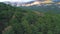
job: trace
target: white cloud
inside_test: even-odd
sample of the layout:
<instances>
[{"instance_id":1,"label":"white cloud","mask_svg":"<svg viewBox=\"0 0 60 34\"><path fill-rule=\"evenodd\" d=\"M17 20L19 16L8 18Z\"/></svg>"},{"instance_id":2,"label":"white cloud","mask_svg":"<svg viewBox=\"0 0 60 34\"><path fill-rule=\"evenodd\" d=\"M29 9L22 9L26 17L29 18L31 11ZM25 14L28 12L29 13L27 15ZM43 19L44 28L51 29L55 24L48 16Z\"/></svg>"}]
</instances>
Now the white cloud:
<instances>
[{"instance_id":1,"label":"white cloud","mask_svg":"<svg viewBox=\"0 0 60 34\"><path fill-rule=\"evenodd\" d=\"M8 1L13 2L24 2L33 1L31 0L0 0L0 2Z\"/></svg>"},{"instance_id":2,"label":"white cloud","mask_svg":"<svg viewBox=\"0 0 60 34\"><path fill-rule=\"evenodd\" d=\"M9 1L14 2L19 0L0 0L0 2Z\"/></svg>"}]
</instances>

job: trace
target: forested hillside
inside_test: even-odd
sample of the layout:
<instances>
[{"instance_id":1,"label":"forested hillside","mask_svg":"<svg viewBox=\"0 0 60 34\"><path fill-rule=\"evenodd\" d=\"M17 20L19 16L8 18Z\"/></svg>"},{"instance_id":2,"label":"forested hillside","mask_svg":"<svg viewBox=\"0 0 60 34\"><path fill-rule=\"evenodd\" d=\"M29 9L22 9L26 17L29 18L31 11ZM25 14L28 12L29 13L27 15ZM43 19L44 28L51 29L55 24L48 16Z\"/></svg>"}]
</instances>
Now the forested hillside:
<instances>
[{"instance_id":1,"label":"forested hillside","mask_svg":"<svg viewBox=\"0 0 60 34\"><path fill-rule=\"evenodd\" d=\"M35 11L22 9L17 7L13 7L9 5L3 4L5 3L0 3L0 34L60 34L60 14L54 14L56 15L52 14L47 13L49 12L46 13Z\"/></svg>"},{"instance_id":2,"label":"forested hillside","mask_svg":"<svg viewBox=\"0 0 60 34\"><path fill-rule=\"evenodd\" d=\"M52 3L51 5L47 4L37 5L39 6L35 5L26 7L25 5L24 7L22 6L21 8L25 9L25 8L30 10L42 12L44 13L49 12L52 14L60 14L60 4Z\"/></svg>"}]
</instances>

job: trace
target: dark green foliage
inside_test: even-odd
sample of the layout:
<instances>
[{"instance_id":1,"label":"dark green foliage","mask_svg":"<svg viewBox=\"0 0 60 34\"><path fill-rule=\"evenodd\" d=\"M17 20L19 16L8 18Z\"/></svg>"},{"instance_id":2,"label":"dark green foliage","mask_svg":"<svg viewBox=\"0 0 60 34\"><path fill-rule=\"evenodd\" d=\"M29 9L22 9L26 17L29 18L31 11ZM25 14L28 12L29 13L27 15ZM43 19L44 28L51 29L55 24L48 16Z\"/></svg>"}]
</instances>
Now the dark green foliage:
<instances>
[{"instance_id":1,"label":"dark green foliage","mask_svg":"<svg viewBox=\"0 0 60 34\"><path fill-rule=\"evenodd\" d=\"M3 4L5 3L0 3L0 7L3 7L1 8L0 9L0 34L60 34L60 14L57 14L53 15L55 14L42 13L36 11L26 10L16 7L13 7L9 5ZM6 9L5 10L5 8L6 8Z\"/></svg>"}]
</instances>

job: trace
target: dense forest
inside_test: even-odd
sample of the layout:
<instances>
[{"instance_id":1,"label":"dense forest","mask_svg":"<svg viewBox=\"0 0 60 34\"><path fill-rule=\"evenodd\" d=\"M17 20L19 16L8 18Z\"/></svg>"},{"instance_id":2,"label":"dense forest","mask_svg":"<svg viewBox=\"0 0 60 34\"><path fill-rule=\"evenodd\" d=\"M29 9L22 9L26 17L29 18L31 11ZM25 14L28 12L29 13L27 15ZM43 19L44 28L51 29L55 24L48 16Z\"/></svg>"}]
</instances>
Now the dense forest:
<instances>
[{"instance_id":1,"label":"dense forest","mask_svg":"<svg viewBox=\"0 0 60 34\"><path fill-rule=\"evenodd\" d=\"M7 5L3 3L0 3L0 34L60 34L60 14L51 14L49 13L50 11L46 13L36 11L28 10L23 9L19 7L14 7L16 6L12 7L11 5Z\"/></svg>"}]
</instances>

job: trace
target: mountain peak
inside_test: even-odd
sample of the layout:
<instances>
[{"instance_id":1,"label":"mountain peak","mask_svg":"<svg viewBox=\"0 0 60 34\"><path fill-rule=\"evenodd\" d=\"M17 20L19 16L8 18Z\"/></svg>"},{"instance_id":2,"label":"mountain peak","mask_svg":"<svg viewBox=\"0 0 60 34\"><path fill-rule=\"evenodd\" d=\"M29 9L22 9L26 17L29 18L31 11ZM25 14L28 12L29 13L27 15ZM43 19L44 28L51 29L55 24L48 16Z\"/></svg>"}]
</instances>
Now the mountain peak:
<instances>
[{"instance_id":1,"label":"mountain peak","mask_svg":"<svg viewBox=\"0 0 60 34\"><path fill-rule=\"evenodd\" d=\"M43 0L45 1L39 0L37 0L31 3L25 4L22 6L27 6L38 5L43 4L54 3L52 1L48 0Z\"/></svg>"}]
</instances>

